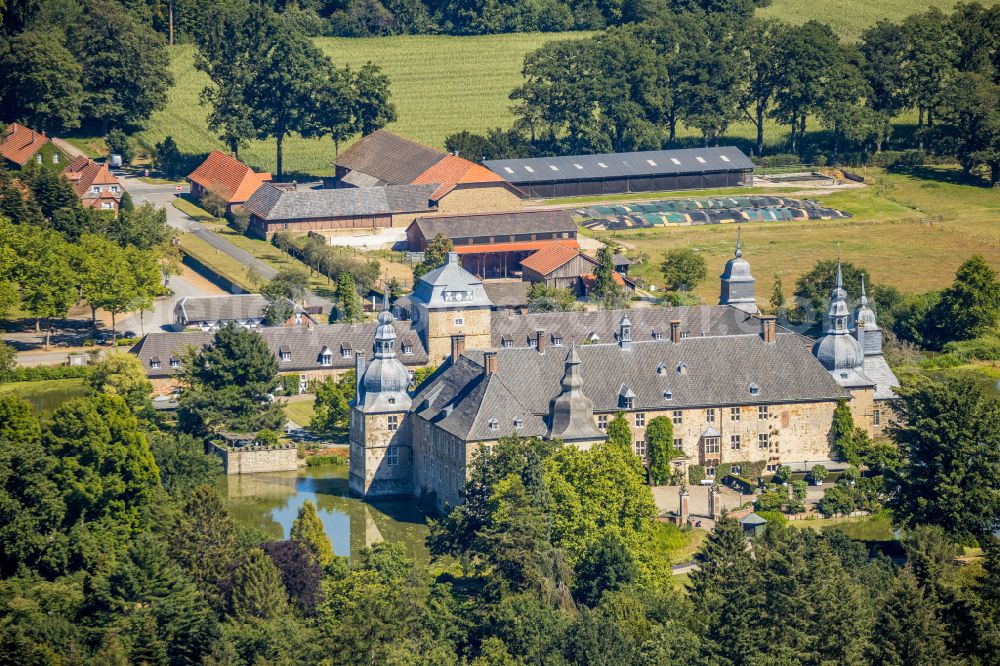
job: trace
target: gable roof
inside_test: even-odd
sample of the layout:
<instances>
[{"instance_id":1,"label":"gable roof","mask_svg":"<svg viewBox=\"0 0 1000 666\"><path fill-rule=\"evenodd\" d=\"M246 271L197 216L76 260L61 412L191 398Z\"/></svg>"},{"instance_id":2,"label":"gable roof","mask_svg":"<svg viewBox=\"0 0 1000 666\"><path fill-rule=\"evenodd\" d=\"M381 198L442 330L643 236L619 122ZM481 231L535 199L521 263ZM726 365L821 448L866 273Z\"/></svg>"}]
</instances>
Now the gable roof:
<instances>
[{"instance_id":1,"label":"gable roof","mask_svg":"<svg viewBox=\"0 0 1000 666\"><path fill-rule=\"evenodd\" d=\"M121 194L113 195L109 192L103 192L99 195L95 195L90 189L95 185L119 185L119 181L108 168L106 163L98 163L85 156L78 156L60 173L68 179L78 196L85 200L89 199L110 198L121 200Z\"/></svg>"},{"instance_id":2,"label":"gable roof","mask_svg":"<svg viewBox=\"0 0 1000 666\"><path fill-rule=\"evenodd\" d=\"M256 319L263 318L268 303L266 298L259 294L240 294L211 297L185 297L178 300L174 307L175 315L182 315L186 322L221 321Z\"/></svg>"},{"instance_id":3,"label":"gable roof","mask_svg":"<svg viewBox=\"0 0 1000 666\"><path fill-rule=\"evenodd\" d=\"M538 233L569 233L568 238L576 238L577 228L570 211L563 209L540 210L425 217L416 218L406 230L417 230L428 240L440 233L450 238L503 236Z\"/></svg>"},{"instance_id":4,"label":"gable roof","mask_svg":"<svg viewBox=\"0 0 1000 666\"><path fill-rule=\"evenodd\" d=\"M279 360L279 370L283 372L316 369L348 369L354 367L354 351L363 351L368 359L372 358L377 321L356 324L339 324L287 327L271 327L254 330L255 334L261 335L271 351ZM148 374L154 376L170 376L180 372L182 368L172 368L166 359L180 359L185 349L190 346L199 348L211 343L215 336L214 332L195 331L180 333L159 332L147 334L129 351L138 356ZM394 325L397 337L397 358L407 366L418 367L428 364L427 352L417 332L411 328L410 323L396 321ZM331 364L324 366L320 361L320 353L325 348L331 351ZM150 361L154 358L160 359L160 368L152 368ZM280 351L288 351L289 360L281 360ZM403 347L410 349L410 354L403 353ZM352 352L344 357L342 350Z\"/></svg>"},{"instance_id":5,"label":"gable roof","mask_svg":"<svg viewBox=\"0 0 1000 666\"><path fill-rule=\"evenodd\" d=\"M544 276L564 265L582 253L576 249L556 242L552 242L546 247L535 252L521 262L522 268L528 268ZM597 263L589 257L583 255L590 263Z\"/></svg>"},{"instance_id":6,"label":"gable roof","mask_svg":"<svg viewBox=\"0 0 1000 666\"><path fill-rule=\"evenodd\" d=\"M718 172L754 169L754 163L735 146L717 147L550 157L498 160L488 160L483 163L486 167L513 183L552 182L690 173Z\"/></svg>"},{"instance_id":7,"label":"gable roof","mask_svg":"<svg viewBox=\"0 0 1000 666\"><path fill-rule=\"evenodd\" d=\"M444 152L399 136L384 129L380 129L363 137L337 156L334 162L336 166L371 176L388 185L396 185L411 184L421 174L448 155Z\"/></svg>"},{"instance_id":8,"label":"gable roof","mask_svg":"<svg viewBox=\"0 0 1000 666\"><path fill-rule=\"evenodd\" d=\"M43 132L37 132L18 123L12 123L7 127L6 136L0 144L0 154L6 159L23 167L49 140Z\"/></svg>"},{"instance_id":9,"label":"gable roof","mask_svg":"<svg viewBox=\"0 0 1000 666\"><path fill-rule=\"evenodd\" d=\"M461 184L500 183L506 183L505 179L486 168L456 155L447 155L413 179L412 184L439 184L438 188L433 194L431 198L437 200Z\"/></svg>"},{"instance_id":10,"label":"gable roof","mask_svg":"<svg viewBox=\"0 0 1000 666\"><path fill-rule=\"evenodd\" d=\"M431 210L430 197L436 185L407 185L361 188L284 190L265 183L245 202L245 208L257 217L268 221L277 220L321 218L400 213L405 212L423 212Z\"/></svg>"},{"instance_id":11,"label":"gable roof","mask_svg":"<svg viewBox=\"0 0 1000 666\"><path fill-rule=\"evenodd\" d=\"M249 167L238 160L218 150L213 150L204 161L188 176L189 180L218 195L228 203L241 203L247 200L263 183L271 180L270 173L256 173Z\"/></svg>"},{"instance_id":12,"label":"gable roof","mask_svg":"<svg viewBox=\"0 0 1000 666\"><path fill-rule=\"evenodd\" d=\"M636 342L628 351L615 344L594 344L576 348L583 392L593 403L595 412L616 412L624 385L632 395L635 409L691 408L722 405L747 405L831 401L851 398L848 391L837 384L794 334L778 334L774 344L764 343L758 335L740 335L683 339L679 344L668 340ZM420 388L413 401L415 414L467 440L493 439L511 433L512 425L503 420L527 412L520 435L546 436L545 423L553 397L560 395L569 347L547 347L544 354L529 348L497 350L496 372L486 377L483 372L483 351L471 350ZM498 419L498 429L483 428L490 418ZM675 370L681 363L688 369L682 375ZM750 394L751 383L760 391Z\"/></svg>"}]
</instances>

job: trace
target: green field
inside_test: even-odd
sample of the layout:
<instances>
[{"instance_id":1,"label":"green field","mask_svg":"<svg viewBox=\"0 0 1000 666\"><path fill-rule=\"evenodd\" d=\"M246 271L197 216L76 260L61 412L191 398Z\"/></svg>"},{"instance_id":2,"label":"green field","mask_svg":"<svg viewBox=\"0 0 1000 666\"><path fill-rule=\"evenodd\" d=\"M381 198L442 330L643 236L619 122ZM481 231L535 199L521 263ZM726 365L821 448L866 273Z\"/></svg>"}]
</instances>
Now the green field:
<instances>
[{"instance_id":1,"label":"green field","mask_svg":"<svg viewBox=\"0 0 1000 666\"><path fill-rule=\"evenodd\" d=\"M891 284L908 293L943 287L951 282L958 265L973 253L982 253L993 266L1000 268L1000 197L994 189L951 182L959 177L958 169L922 168L908 174L884 173L868 169L869 187L824 195L807 194L811 198L855 215L847 220L742 224L744 251L756 278L758 303L766 304L776 275L781 275L786 297L791 297L795 279L814 265L817 260L835 258L839 250L843 258L867 269L873 281ZM734 224L681 227L657 227L644 230L594 233L596 237L616 241L646 253L651 261L629 272L658 285L664 284L658 268L666 252L677 247L694 247L707 259L708 277L694 292L706 302L718 300L718 276L734 250L736 231Z\"/></svg>"},{"instance_id":2,"label":"green field","mask_svg":"<svg viewBox=\"0 0 1000 666\"><path fill-rule=\"evenodd\" d=\"M358 66L370 60L382 67L390 78L399 120L388 128L398 133L440 148L447 134L463 130L482 132L495 126L509 127L512 121L508 96L511 90L522 82L521 70L525 54L554 39L582 39L590 33L526 33L469 37L437 36L410 36L363 38L317 38L317 43L337 64ZM183 152L199 153L223 147L205 123L206 108L199 104L199 93L209 80L193 68L194 47L180 44L174 48L172 70L176 84L170 91L167 107L153 116L139 137L147 148L171 134ZM762 14L798 23L814 18L830 22L845 38L854 39L866 27L882 17L898 19L920 9L907 0L882 0L876 3L859 0L819 3L802 0L777 0ZM331 141L290 138L285 143L285 168L288 173L331 174L334 149ZM272 171L275 166L274 141L254 141L240 152L244 160L254 166ZM729 136L752 138L755 132L748 122L731 126ZM785 130L771 124L768 130L768 142L781 142ZM956 0L932 0L921 5L951 9ZM681 127L679 134L684 138L698 133ZM1000 0L985 0L983 4L994 4Z\"/></svg>"}]
</instances>

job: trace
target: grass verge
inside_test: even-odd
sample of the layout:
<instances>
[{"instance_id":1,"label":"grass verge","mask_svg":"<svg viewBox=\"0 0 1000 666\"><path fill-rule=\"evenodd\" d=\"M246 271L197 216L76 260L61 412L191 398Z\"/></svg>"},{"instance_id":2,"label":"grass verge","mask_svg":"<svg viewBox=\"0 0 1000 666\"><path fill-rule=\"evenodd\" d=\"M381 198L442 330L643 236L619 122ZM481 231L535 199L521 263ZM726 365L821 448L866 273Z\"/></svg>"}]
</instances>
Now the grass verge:
<instances>
[{"instance_id":1,"label":"grass verge","mask_svg":"<svg viewBox=\"0 0 1000 666\"><path fill-rule=\"evenodd\" d=\"M172 201L173 206L190 217L200 222L221 222L220 218L218 218L186 198L177 195Z\"/></svg>"},{"instance_id":2,"label":"grass verge","mask_svg":"<svg viewBox=\"0 0 1000 666\"><path fill-rule=\"evenodd\" d=\"M179 237L182 251L196 260L210 270L248 292L253 292L254 288L248 279L244 265L227 254L218 250L191 233L181 233Z\"/></svg>"}]
</instances>

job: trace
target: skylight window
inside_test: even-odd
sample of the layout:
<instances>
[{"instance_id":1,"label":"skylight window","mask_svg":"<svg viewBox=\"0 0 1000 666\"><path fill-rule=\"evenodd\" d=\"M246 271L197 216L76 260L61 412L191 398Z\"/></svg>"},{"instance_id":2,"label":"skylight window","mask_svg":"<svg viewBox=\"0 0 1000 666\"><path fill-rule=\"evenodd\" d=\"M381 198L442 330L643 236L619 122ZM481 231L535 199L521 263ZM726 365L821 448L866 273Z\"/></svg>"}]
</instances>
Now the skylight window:
<instances>
[{"instance_id":1,"label":"skylight window","mask_svg":"<svg viewBox=\"0 0 1000 666\"><path fill-rule=\"evenodd\" d=\"M676 165L681 165L681 161L676 158L670 158L672 163Z\"/></svg>"},{"instance_id":2,"label":"skylight window","mask_svg":"<svg viewBox=\"0 0 1000 666\"><path fill-rule=\"evenodd\" d=\"M557 166L553 165L549 165L549 168L553 171L557 171L559 170Z\"/></svg>"},{"instance_id":3,"label":"skylight window","mask_svg":"<svg viewBox=\"0 0 1000 666\"><path fill-rule=\"evenodd\" d=\"M534 169L533 168L529 166L524 166L525 170L530 173L534 173Z\"/></svg>"},{"instance_id":4,"label":"skylight window","mask_svg":"<svg viewBox=\"0 0 1000 666\"><path fill-rule=\"evenodd\" d=\"M656 162L655 161L651 159L648 159L646 160L649 165L654 167L658 166Z\"/></svg>"},{"instance_id":5,"label":"skylight window","mask_svg":"<svg viewBox=\"0 0 1000 666\"><path fill-rule=\"evenodd\" d=\"M605 163L601 162L597 162L597 165L602 168L607 168L607 166Z\"/></svg>"},{"instance_id":6,"label":"skylight window","mask_svg":"<svg viewBox=\"0 0 1000 666\"><path fill-rule=\"evenodd\" d=\"M728 156L724 155L720 155L720 158L722 161L729 162L731 161Z\"/></svg>"},{"instance_id":7,"label":"skylight window","mask_svg":"<svg viewBox=\"0 0 1000 666\"><path fill-rule=\"evenodd\" d=\"M703 157L699 156L696 156L696 160L700 163L704 164L706 161Z\"/></svg>"},{"instance_id":8,"label":"skylight window","mask_svg":"<svg viewBox=\"0 0 1000 666\"><path fill-rule=\"evenodd\" d=\"M512 168L508 167L504 167L504 170L509 173L512 174L514 174L514 172Z\"/></svg>"},{"instance_id":9,"label":"skylight window","mask_svg":"<svg viewBox=\"0 0 1000 666\"><path fill-rule=\"evenodd\" d=\"M583 170L584 167L580 164L576 163L574 163L574 167L578 169L579 170Z\"/></svg>"}]
</instances>

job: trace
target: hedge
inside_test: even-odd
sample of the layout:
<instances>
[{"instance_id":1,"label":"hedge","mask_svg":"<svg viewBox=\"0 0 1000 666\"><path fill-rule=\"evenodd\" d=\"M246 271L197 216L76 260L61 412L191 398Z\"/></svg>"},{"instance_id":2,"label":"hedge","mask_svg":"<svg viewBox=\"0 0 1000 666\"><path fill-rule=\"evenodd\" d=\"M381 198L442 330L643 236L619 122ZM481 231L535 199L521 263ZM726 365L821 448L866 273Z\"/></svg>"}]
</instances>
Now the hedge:
<instances>
[{"instance_id":1,"label":"hedge","mask_svg":"<svg viewBox=\"0 0 1000 666\"><path fill-rule=\"evenodd\" d=\"M690 465L688 468L688 475L689 483L693 485L700 485L701 481L705 479L705 468L701 465Z\"/></svg>"},{"instance_id":2,"label":"hedge","mask_svg":"<svg viewBox=\"0 0 1000 666\"><path fill-rule=\"evenodd\" d=\"M61 365L59 366L19 366L0 376L0 381L7 382L20 382L78 378L87 377L93 370L93 366L71 366Z\"/></svg>"}]
</instances>

